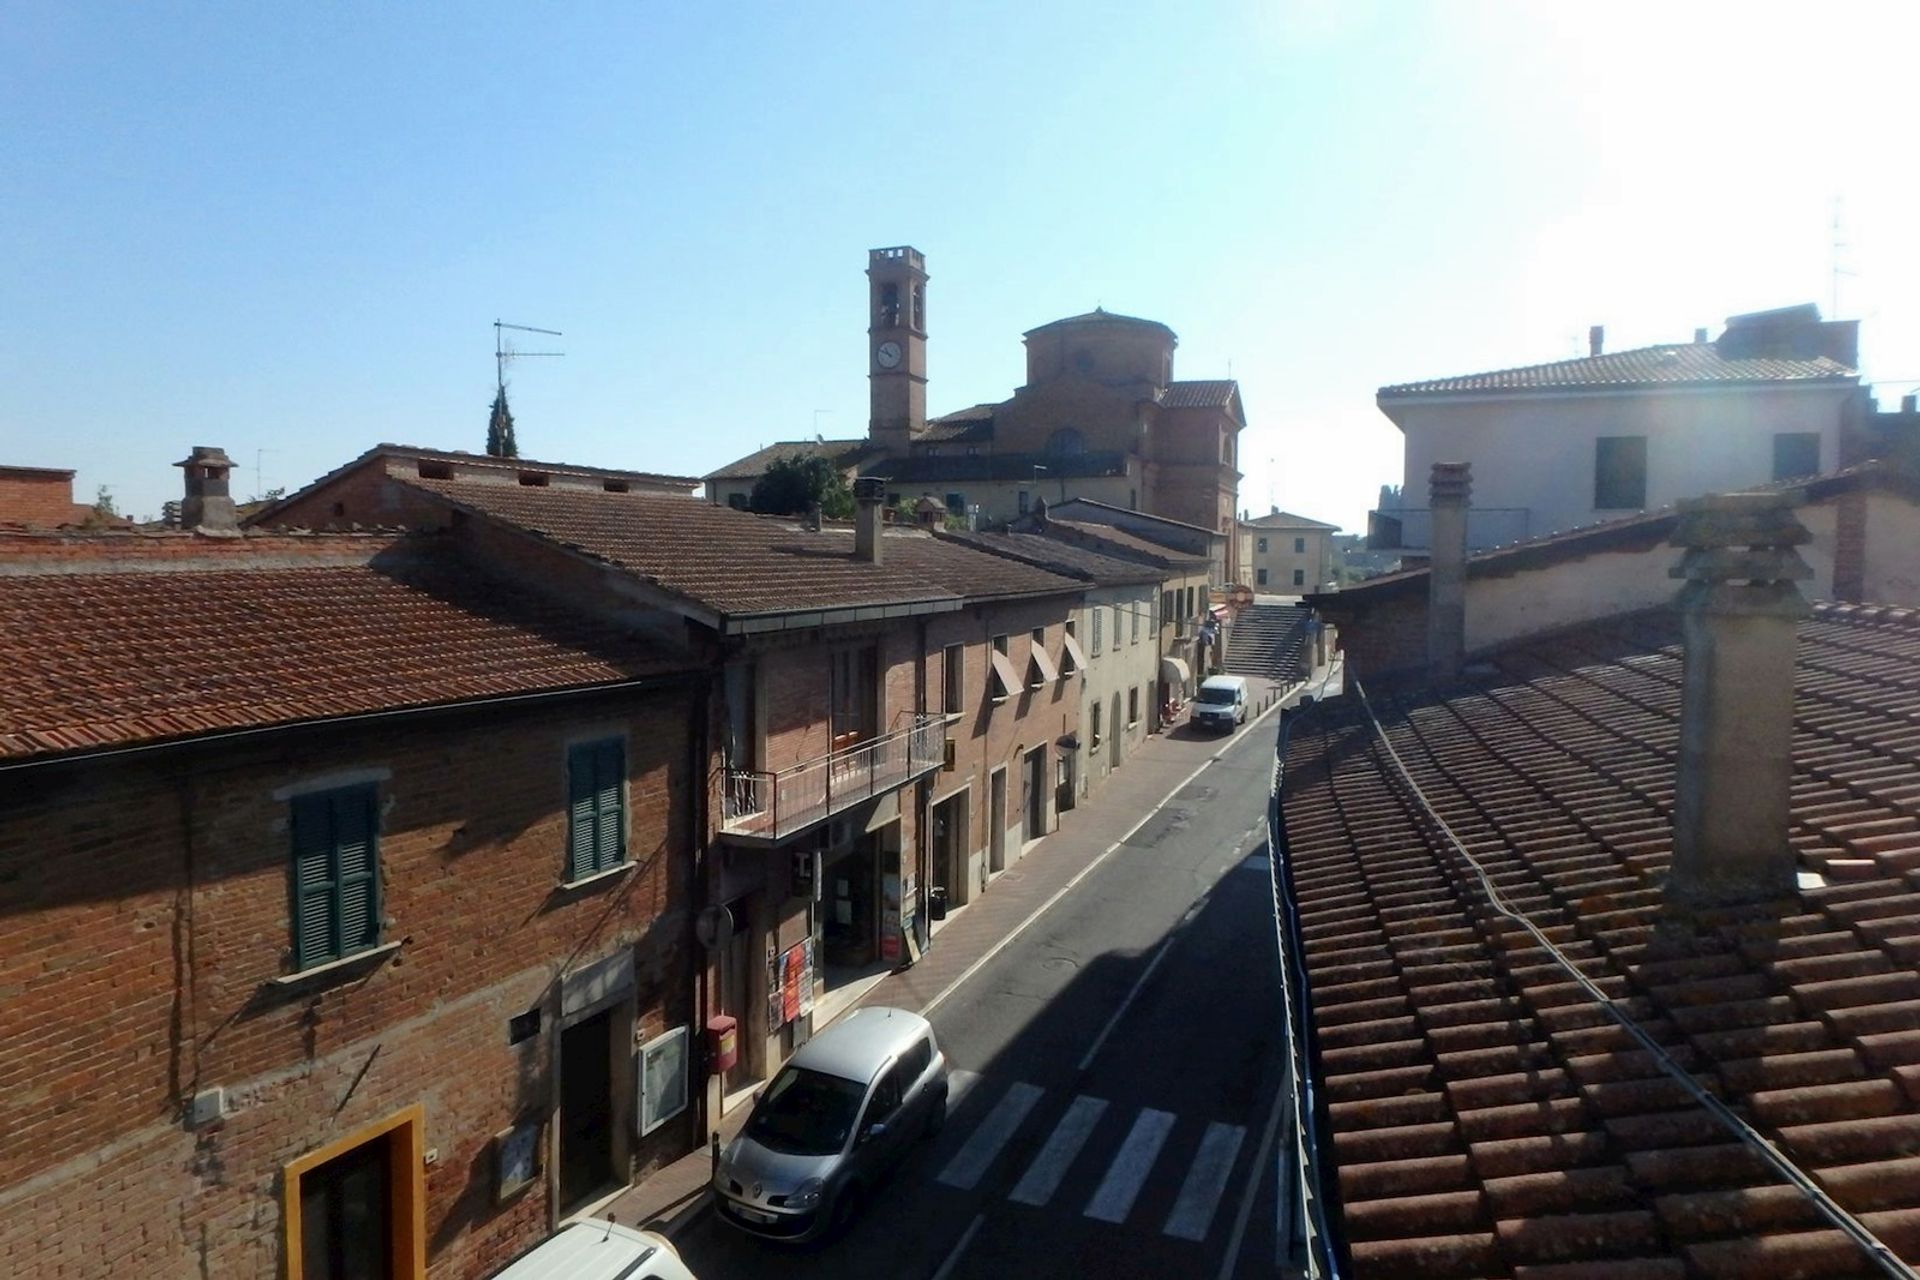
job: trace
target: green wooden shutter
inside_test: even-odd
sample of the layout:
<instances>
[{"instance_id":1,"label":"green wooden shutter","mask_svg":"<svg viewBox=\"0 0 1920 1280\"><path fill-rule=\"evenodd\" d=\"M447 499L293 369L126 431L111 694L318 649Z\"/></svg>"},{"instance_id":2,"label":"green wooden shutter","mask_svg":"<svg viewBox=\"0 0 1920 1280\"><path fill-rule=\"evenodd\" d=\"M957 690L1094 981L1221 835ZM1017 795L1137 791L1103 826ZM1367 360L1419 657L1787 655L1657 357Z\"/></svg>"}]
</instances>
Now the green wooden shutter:
<instances>
[{"instance_id":1,"label":"green wooden shutter","mask_svg":"<svg viewBox=\"0 0 1920 1280\"><path fill-rule=\"evenodd\" d=\"M291 806L292 849L291 885L294 968L298 971L335 957L335 878L329 796L322 794L296 797Z\"/></svg>"},{"instance_id":2,"label":"green wooden shutter","mask_svg":"<svg viewBox=\"0 0 1920 1280\"><path fill-rule=\"evenodd\" d=\"M376 792L374 787L353 787L332 793L332 803L338 891L338 955L344 956L377 945L380 931Z\"/></svg>"},{"instance_id":3,"label":"green wooden shutter","mask_svg":"<svg viewBox=\"0 0 1920 1280\"><path fill-rule=\"evenodd\" d=\"M623 804L624 744L616 739L599 744L596 753L596 807L595 870L605 870L624 862L624 821Z\"/></svg>"},{"instance_id":4,"label":"green wooden shutter","mask_svg":"<svg viewBox=\"0 0 1920 1280\"><path fill-rule=\"evenodd\" d=\"M566 870L566 880L577 880L591 873L594 868L597 823L595 811L596 783L596 753L593 743L570 747L568 754L569 803L569 840Z\"/></svg>"}]
</instances>

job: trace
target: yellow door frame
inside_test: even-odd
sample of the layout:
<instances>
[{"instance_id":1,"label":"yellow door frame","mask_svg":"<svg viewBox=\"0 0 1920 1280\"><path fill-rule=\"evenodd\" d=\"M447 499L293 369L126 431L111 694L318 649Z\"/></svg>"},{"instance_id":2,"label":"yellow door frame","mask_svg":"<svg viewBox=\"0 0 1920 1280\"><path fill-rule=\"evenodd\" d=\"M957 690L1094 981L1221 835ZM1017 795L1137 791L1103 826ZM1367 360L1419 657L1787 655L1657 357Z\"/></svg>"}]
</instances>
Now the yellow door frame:
<instances>
[{"instance_id":1,"label":"yellow door frame","mask_svg":"<svg viewBox=\"0 0 1920 1280\"><path fill-rule=\"evenodd\" d=\"M307 1173L352 1150L373 1141L387 1141L392 1274L399 1280L424 1280L426 1271L424 1106L415 1103L386 1118L361 1127L284 1165L282 1180L284 1280L306 1280L303 1274L301 1219L301 1179Z\"/></svg>"}]
</instances>

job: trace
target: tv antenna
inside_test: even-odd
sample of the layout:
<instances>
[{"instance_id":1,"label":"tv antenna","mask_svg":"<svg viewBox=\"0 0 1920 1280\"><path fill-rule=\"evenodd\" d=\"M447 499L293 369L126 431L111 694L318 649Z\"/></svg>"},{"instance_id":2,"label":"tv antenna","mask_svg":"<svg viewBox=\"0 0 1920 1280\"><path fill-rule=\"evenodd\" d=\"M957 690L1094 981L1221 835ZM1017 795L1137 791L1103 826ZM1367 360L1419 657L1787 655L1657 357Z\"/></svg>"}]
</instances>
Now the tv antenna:
<instances>
[{"instance_id":1,"label":"tv antenna","mask_svg":"<svg viewBox=\"0 0 1920 1280\"><path fill-rule=\"evenodd\" d=\"M1842 266L1842 254L1851 246L1845 236L1843 224L1843 196L1835 195L1833 202L1831 237L1831 302L1830 319L1838 319L1840 315L1840 284L1842 276L1853 276L1854 272Z\"/></svg>"},{"instance_id":2,"label":"tv antenna","mask_svg":"<svg viewBox=\"0 0 1920 1280\"><path fill-rule=\"evenodd\" d=\"M563 336L561 331L548 330L531 326L502 322L497 319L492 323L496 333L495 351L497 390L504 394L504 375L507 364L514 360L526 358L552 358L564 356L565 352L551 351L521 351L514 347L512 338L504 332L508 330L552 336Z\"/></svg>"}]
</instances>

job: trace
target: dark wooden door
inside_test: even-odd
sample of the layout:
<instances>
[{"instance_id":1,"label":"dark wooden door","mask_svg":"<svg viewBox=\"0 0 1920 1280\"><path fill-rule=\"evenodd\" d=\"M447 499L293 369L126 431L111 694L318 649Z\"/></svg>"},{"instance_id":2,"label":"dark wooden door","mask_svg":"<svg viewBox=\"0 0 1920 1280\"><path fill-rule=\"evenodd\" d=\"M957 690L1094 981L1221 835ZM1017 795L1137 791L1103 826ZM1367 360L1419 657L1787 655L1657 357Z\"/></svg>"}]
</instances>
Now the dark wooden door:
<instances>
[{"instance_id":1,"label":"dark wooden door","mask_svg":"<svg viewBox=\"0 0 1920 1280\"><path fill-rule=\"evenodd\" d=\"M301 1265L303 1280L390 1280L392 1256L388 1141L377 1138L301 1176Z\"/></svg>"}]
</instances>

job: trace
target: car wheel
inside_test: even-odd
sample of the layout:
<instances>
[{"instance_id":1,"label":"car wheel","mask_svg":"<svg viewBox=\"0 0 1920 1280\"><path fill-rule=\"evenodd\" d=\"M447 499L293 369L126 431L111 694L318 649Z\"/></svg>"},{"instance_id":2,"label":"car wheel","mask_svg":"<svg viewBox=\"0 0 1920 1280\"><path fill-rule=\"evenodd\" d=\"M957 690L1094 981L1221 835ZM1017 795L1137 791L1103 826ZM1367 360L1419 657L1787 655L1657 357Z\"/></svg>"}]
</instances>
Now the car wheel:
<instances>
[{"instance_id":1,"label":"car wheel","mask_svg":"<svg viewBox=\"0 0 1920 1280\"><path fill-rule=\"evenodd\" d=\"M924 1130L924 1136L930 1139L935 1137L943 1130L947 1116L948 1099L944 1094L930 1111L927 1120Z\"/></svg>"},{"instance_id":2,"label":"car wheel","mask_svg":"<svg viewBox=\"0 0 1920 1280\"><path fill-rule=\"evenodd\" d=\"M844 1187L834 1203L826 1238L830 1240L838 1240L848 1232L859 1213L863 1198L859 1184L850 1184Z\"/></svg>"}]
</instances>

